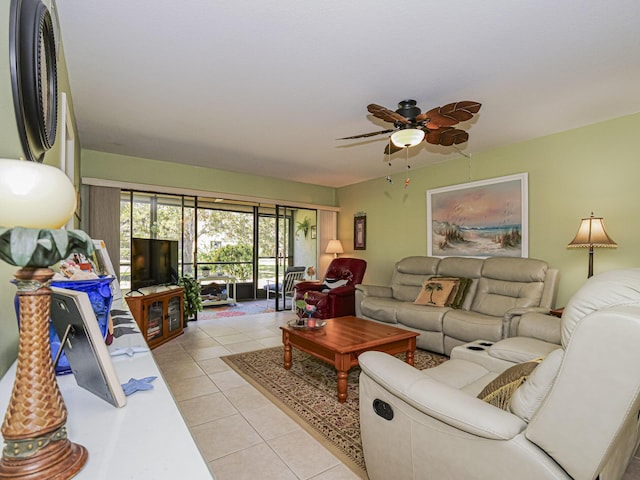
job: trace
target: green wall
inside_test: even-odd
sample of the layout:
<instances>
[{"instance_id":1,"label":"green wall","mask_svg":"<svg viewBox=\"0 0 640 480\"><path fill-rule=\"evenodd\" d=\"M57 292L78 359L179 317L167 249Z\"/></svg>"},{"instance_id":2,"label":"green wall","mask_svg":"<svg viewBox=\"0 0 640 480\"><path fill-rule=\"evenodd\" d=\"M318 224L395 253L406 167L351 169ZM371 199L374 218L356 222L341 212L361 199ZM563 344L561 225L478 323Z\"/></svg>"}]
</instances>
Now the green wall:
<instances>
[{"instance_id":1,"label":"green wall","mask_svg":"<svg viewBox=\"0 0 640 480\"><path fill-rule=\"evenodd\" d=\"M9 29L9 19L10 1L0 2L0 31L5 32L0 38L0 90L0 158L17 158L22 152L17 131L15 115L13 111L13 100L11 88L9 53L9 37L7 33ZM13 298L16 290L8 283L16 269L3 262L0 262L0 375L1 377L17 355L17 335L16 318L13 309Z\"/></svg>"},{"instance_id":2,"label":"green wall","mask_svg":"<svg viewBox=\"0 0 640 480\"><path fill-rule=\"evenodd\" d=\"M393 176L392 186L382 178L338 189L339 219L339 236L346 250L345 255L363 258L369 262L364 283L388 285L394 262L408 255L426 255L426 191L430 189L524 172L528 173L529 195L529 257L543 259L560 270L560 287L557 305L562 306L586 279L588 254L586 249L568 249L567 244L573 239L582 217L588 217L591 212L603 217L608 233L620 246L616 249L595 249L594 273L617 268L640 267L640 223L636 206L640 203L640 161L638 151L637 133L640 129L640 114L636 114L476 154L470 159L462 157L449 162L412 170L410 187L404 189L405 172ZM351 251L353 244L353 215L361 211L367 214L367 250Z\"/></svg>"},{"instance_id":3,"label":"green wall","mask_svg":"<svg viewBox=\"0 0 640 480\"><path fill-rule=\"evenodd\" d=\"M0 158L19 158L24 156L18 134L11 87L8 34L10 1L0 1L0 32L4 32L0 37ZM0 378L15 359L17 354L18 334L14 305L15 287L9 283L17 268L0 261ZM71 109L70 113L75 130L75 124L67 70L63 47L60 47L57 65L58 69L58 84L59 94L66 91ZM55 145L45 154L44 163L58 167L61 165L61 136L57 135ZM77 135L75 135L75 172L79 171L80 151ZM61 105L58 114L58 133L60 130ZM78 176L76 173L76 184Z\"/></svg>"},{"instance_id":4,"label":"green wall","mask_svg":"<svg viewBox=\"0 0 640 480\"><path fill-rule=\"evenodd\" d=\"M224 194L243 195L284 201L299 202L330 206L336 206L335 189L327 187L254 175L250 175L209 168L190 166L174 163L89 150L83 150L81 172L83 177L90 177L117 181L200 190Z\"/></svg>"}]
</instances>

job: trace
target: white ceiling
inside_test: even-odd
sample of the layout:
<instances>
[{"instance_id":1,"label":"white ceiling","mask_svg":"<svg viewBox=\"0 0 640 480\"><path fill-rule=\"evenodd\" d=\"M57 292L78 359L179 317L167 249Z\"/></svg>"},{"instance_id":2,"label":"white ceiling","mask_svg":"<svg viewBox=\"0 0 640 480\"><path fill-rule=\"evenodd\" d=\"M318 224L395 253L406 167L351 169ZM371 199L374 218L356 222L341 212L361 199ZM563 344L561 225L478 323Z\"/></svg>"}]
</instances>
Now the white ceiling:
<instances>
[{"instance_id":1,"label":"white ceiling","mask_svg":"<svg viewBox=\"0 0 640 480\"><path fill-rule=\"evenodd\" d=\"M383 152L388 136L346 141L337 138L385 129L390 125L370 116L365 107L373 102L395 110L400 100L414 98L423 111L455 101L474 100L484 104L474 119L460 125L471 135L462 152L470 154L640 111L640 3L636 0L553 0L521 1L497 0L325 0L314 2L302 0L57 0L56 4L82 148L276 177L336 187L387 175L388 167ZM460 156L454 149L423 144L410 150L410 164L414 168ZM392 173L405 170L405 153L392 155Z\"/></svg>"}]
</instances>

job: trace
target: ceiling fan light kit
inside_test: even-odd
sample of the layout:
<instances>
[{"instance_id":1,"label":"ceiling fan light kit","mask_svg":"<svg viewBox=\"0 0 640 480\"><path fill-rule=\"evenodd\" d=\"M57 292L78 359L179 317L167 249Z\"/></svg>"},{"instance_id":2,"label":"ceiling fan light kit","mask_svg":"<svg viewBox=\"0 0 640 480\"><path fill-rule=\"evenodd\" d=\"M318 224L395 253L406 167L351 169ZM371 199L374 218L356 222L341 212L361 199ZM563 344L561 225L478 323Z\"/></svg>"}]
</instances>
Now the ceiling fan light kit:
<instances>
[{"instance_id":1,"label":"ceiling fan light kit","mask_svg":"<svg viewBox=\"0 0 640 480\"><path fill-rule=\"evenodd\" d=\"M392 133L391 140L385 148L385 154L391 154L406 148L416 146L423 141L434 145L449 146L458 145L468 140L468 132L453 126L470 119L481 109L481 104L474 101L464 101L451 103L422 113L415 100L403 100L398 105L398 109L393 111L376 104L367 105L367 109L374 117L393 124L394 128L392 129L341 138L341 140L365 138L381 134Z\"/></svg>"},{"instance_id":2,"label":"ceiling fan light kit","mask_svg":"<svg viewBox=\"0 0 640 480\"><path fill-rule=\"evenodd\" d=\"M393 143L395 145L402 148L407 148L416 146L424 140L425 136L425 131L415 128L408 128L406 129L398 130L391 135L391 140Z\"/></svg>"}]
</instances>

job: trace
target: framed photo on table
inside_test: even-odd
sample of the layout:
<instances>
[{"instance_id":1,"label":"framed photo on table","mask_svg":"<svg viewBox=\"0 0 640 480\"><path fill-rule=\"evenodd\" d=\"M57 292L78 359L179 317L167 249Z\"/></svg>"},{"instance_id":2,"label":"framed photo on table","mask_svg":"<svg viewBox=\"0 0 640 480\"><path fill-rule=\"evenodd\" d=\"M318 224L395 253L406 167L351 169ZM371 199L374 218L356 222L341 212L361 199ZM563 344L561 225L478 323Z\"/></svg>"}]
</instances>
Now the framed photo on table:
<instances>
[{"instance_id":1,"label":"framed photo on table","mask_svg":"<svg viewBox=\"0 0 640 480\"><path fill-rule=\"evenodd\" d=\"M495 256L528 257L528 192L527 173L513 175L433 189L427 191L427 255L440 257L455 256L482 257Z\"/></svg>"},{"instance_id":2,"label":"framed photo on table","mask_svg":"<svg viewBox=\"0 0 640 480\"><path fill-rule=\"evenodd\" d=\"M103 400L118 408L125 406L127 402L125 395L100 329L87 293L55 287L51 287L51 321L66 355L77 384Z\"/></svg>"},{"instance_id":3,"label":"framed photo on table","mask_svg":"<svg viewBox=\"0 0 640 480\"><path fill-rule=\"evenodd\" d=\"M354 219L354 250L366 250L366 216L355 216Z\"/></svg>"}]
</instances>

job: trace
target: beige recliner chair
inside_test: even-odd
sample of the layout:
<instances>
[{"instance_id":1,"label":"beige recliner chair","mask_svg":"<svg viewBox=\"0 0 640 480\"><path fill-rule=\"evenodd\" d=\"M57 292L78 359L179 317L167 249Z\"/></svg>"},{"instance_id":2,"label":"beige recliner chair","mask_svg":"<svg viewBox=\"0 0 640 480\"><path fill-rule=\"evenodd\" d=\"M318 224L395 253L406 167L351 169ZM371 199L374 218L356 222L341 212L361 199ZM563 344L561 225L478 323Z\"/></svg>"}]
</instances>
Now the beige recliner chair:
<instances>
[{"instance_id":1,"label":"beige recliner chair","mask_svg":"<svg viewBox=\"0 0 640 480\"><path fill-rule=\"evenodd\" d=\"M434 479L541 479L608 480L621 478L639 442L640 384L640 268L605 272L588 280L566 306L561 322L561 346L550 352L517 389L503 410L476 397L478 393L500 374L468 359L452 359L437 367L420 372L394 357L378 352L365 352L360 357L360 408L362 439L367 470L371 480Z\"/></svg>"}]
</instances>

